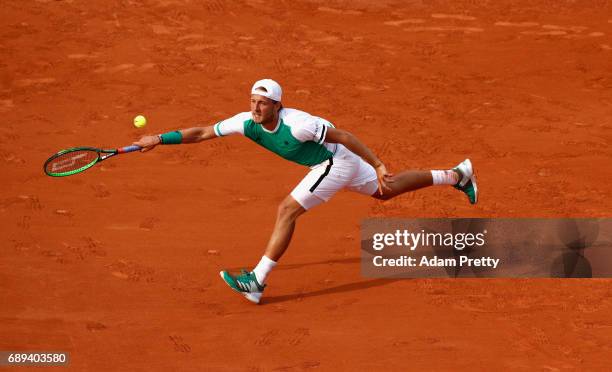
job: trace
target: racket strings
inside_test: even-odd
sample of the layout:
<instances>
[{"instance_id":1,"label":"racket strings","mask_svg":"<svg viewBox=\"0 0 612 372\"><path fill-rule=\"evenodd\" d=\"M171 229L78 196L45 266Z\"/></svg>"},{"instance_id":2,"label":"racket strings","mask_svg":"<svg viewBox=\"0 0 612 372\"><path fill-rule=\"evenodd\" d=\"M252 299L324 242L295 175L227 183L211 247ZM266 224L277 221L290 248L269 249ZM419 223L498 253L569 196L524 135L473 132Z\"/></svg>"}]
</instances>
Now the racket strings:
<instances>
[{"instance_id":1,"label":"racket strings","mask_svg":"<svg viewBox=\"0 0 612 372\"><path fill-rule=\"evenodd\" d=\"M98 158L98 154L96 151L86 150L78 150L65 153L58 156L47 163L45 171L49 174L64 174L76 171L80 169L91 165L96 162Z\"/></svg>"}]
</instances>

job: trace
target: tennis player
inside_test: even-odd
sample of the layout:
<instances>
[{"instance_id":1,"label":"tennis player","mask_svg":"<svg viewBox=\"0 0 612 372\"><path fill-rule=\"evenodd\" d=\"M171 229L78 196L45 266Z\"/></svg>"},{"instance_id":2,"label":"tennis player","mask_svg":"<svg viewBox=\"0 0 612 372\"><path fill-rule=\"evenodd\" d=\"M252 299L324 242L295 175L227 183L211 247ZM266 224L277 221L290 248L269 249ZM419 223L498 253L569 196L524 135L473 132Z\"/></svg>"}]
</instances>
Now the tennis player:
<instances>
[{"instance_id":1,"label":"tennis player","mask_svg":"<svg viewBox=\"0 0 612 372\"><path fill-rule=\"evenodd\" d=\"M220 274L225 283L254 303L260 302L268 276L286 250L290 242L298 217L310 209L327 201L342 188L382 200L387 200L407 192L434 185L450 185L466 194L471 204L477 203L478 193L473 167L468 158L452 169L423 171L407 170L394 175L388 172L382 161L356 137L347 131L335 128L329 121L302 111L283 107L281 86L270 78L258 81L251 87L250 112L243 112L210 126L184 129L153 136L145 136L133 144L143 147L143 151L148 151L160 144L196 143L215 138L238 134L246 137L282 157L310 168L304 178L279 205L274 229L260 261L252 271L244 270L236 275L222 270Z\"/></svg>"}]
</instances>

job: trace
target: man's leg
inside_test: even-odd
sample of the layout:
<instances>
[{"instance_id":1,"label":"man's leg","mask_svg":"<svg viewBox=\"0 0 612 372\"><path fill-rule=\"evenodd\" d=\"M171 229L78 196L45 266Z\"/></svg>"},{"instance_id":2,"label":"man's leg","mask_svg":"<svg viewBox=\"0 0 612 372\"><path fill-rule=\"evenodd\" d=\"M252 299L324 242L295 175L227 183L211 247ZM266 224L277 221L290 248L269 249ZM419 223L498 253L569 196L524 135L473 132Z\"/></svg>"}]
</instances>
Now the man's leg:
<instances>
[{"instance_id":1,"label":"man's leg","mask_svg":"<svg viewBox=\"0 0 612 372\"><path fill-rule=\"evenodd\" d=\"M276 261L282 257L291 240L297 218L305 212L327 201L336 193L347 185L355 171L354 167L359 166L359 157L344 159L329 159L318 166L312 168L309 172L283 201L279 206L275 225L267 246L261 259L252 272L243 271L240 275L231 275L226 270L220 273L224 281L233 289L241 293L250 301L258 303L262 295L264 284L270 271L276 266Z\"/></svg>"},{"instance_id":2,"label":"man's leg","mask_svg":"<svg viewBox=\"0 0 612 372\"><path fill-rule=\"evenodd\" d=\"M478 191L472 165L470 160L467 159L454 168L449 170L416 171L416 170L403 171L393 177L391 182L387 183L391 190L389 191L385 190L382 196L377 190L371 196L382 200L387 200L407 192L434 185L451 185L465 193L468 197L471 204L477 203Z\"/></svg>"},{"instance_id":3,"label":"man's leg","mask_svg":"<svg viewBox=\"0 0 612 372\"><path fill-rule=\"evenodd\" d=\"M433 185L433 179L431 171L407 170L393 176L392 181L387 183L391 191L384 190L382 195L377 191L372 196L378 199L387 200L404 193Z\"/></svg>"},{"instance_id":4,"label":"man's leg","mask_svg":"<svg viewBox=\"0 0 612 372\"><path fill-rule=\"evenodd\" d=\"M278 261L284 253L288 246L291 240L297 218L307 211L289 194L281 203L278 208L275 226L264 253L265 256L274 261Z\"/></svg>"},{"instance_id":5,"label":"man's leg","mask_svg":"<svg viewBox=\"0 0 612 372\"><path fill-rule=\"evenodd\" d=\"M268 275L277 264L277 260L284 254L291 240L297 218L306 211L328 200L337 190L332 181L334 172L325 172L326 167L321 167L310 171L307 175L279 205L275 225L267 246L261 259L252 271L243 270L241 274L233 275L226 271L221 271L220 274L224 281L234 290L241 293L249 300L256 303L260 302Z\"/></svg>"},{"instance_id":6,"label":"man's leg","mask_svg":"<svg viewBox=\"0 0 612 372\"><path fill-rule=\"evenodd\" d=\"M294 231L296 221L299 216L307 211L290 195L279 204L275 225L267 246L264 252L264 256L253 270L253 272L259 284L263 285L269 273L273 269L288 247Z\"/></svg>"},{"instance_id":7,"label":"man's leg","mask_svg":"<svg viewBox=\"0 0 612 372\"><path fill-rule=\"evenodd\" d=\"M290 194L279 204L275 225L267 246L260 261L254 269L250 272L244 271L238 275L232 275L226 271L221 271L220 274L224 281L232 288L237 291L242 293L249 300L256 303L260 301L267 277L270 272L275 266L286 250L291 240L297 218L306 211Z\"/></svg>"}]
</instances>

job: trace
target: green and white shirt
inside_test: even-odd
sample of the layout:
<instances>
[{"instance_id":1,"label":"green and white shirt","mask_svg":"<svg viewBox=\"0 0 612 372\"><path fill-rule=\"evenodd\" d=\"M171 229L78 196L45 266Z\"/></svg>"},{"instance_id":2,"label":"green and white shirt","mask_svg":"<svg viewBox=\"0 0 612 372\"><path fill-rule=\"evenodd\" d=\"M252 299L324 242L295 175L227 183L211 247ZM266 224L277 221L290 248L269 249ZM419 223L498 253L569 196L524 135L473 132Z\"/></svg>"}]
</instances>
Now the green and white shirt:
<instances>
[{"instance_id":1,"label":"green and white shirt","mask_svg":"<svg viewBox=\"0 0 612 372\"><path fill-rule=\"evenodd\" d=\"M253 122L251 112L242 112L228 119L221 121L214 125L214 131L217 136L224 136L237 133L245 136L278 155L288 160L307 166L313 166L333 157L338 145L324 143L328 127L334 127L329 121L295 109L283 108L279 113L279 118L276 128L270 132L261 125Z\"/></svg>"}]
</instances>

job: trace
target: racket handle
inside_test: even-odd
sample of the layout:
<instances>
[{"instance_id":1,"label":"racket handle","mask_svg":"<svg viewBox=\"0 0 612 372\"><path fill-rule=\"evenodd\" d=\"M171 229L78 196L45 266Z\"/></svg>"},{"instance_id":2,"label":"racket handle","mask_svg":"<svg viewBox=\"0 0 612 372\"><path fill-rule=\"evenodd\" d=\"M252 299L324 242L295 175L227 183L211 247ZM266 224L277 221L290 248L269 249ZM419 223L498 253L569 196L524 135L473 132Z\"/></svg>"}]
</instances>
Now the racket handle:
<instances>
[{"instance_id":1,"label":"racket handle","mask_svg":"<svg viewBox=\"0 0 612 372\"><path fill-rule=\"evenodd\" d=\"M139 146L135 145L130 145L132 146L128 146L121 148L120 148L117 150L119 154L124 153L126 153L140 150L143 149Z\"/></svg>"}]
</instances>

